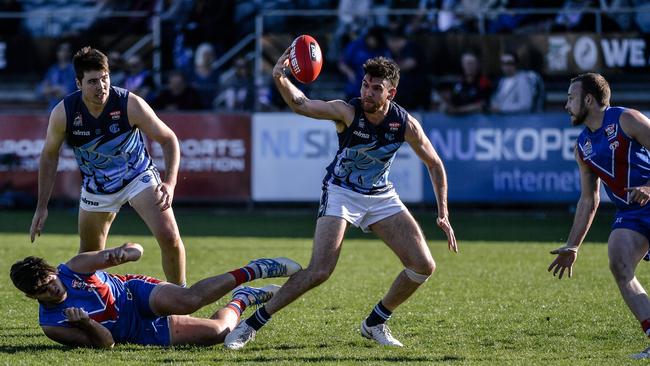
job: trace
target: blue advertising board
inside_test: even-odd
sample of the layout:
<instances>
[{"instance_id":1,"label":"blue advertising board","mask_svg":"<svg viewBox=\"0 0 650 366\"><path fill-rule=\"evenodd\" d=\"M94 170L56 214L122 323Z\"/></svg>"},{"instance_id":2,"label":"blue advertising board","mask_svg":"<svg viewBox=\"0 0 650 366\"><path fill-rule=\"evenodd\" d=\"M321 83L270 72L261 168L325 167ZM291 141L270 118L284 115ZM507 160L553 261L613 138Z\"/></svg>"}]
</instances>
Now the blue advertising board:
<instances>
[{"instance_id":1,"label":"blue advertising board","mask_svg":"<svg viewBox=\"0 0 650 366\"><path fill-rule=\"evenodd\" d=\"M448 176L448 198L450 202L463 203L469 202L503 204L514 203L557 203L576 202L580 193L580 177L573 153L575 141L582 128L571 127L567 113L558 112L527 115L479 115L455 116L433 113L421 115L424 130L444 162ZM424 187L423 192L426 202L433 202L434 196L428 174L424 174Z\"/></svg>"}]
</instances>

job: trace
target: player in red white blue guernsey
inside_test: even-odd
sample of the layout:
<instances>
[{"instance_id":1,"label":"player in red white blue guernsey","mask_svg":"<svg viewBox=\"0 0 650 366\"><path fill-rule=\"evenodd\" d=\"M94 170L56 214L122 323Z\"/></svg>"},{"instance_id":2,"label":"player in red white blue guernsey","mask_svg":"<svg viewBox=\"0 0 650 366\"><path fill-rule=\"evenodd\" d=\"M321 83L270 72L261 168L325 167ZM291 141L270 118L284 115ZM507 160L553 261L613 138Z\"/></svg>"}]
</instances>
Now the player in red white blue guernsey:
<instances>
[{"instance_id":1,"label":"player in red white blue guernsey","mask_svg":"<svg viewBox=\"0 0 650 366\"><path fill-rule=\"evenodd\" d=\"M393 61L382 57L370 58L363 66L365 72L360 91L361 97L347 103L341 100L325 101L308 99L285 75L290 49L277 60L273 73L275 83L284 100L294 112L316 119L333 121L338 134L339 150L328 168L324 181L311 258L308 268L292 276L273 299L240 324L227 336L224 345L230 349L241 349L255 336L256 332L270 320L272 315L329 278L336 266L346 230L351 225L376 233L399 258L404 267L397 275L386 295L376 304L368 316L361 324L361 336L387 346L401 347L402 343L394 337L386 324L393 311L410 297L433 273L435 264L422 232L417 223L398 196L388 178L390 168L399 147L406 141L427 167L437 199L438 213L437 224L447 236L449 250L458 251L454 232L449 221L447 205L447 183L444 165L416 119L400 106L393 102L399 81L399 66Z\"/></svg>"},{"instance_id":2,"label":"player in red white blue guernsey","mask_svg":"<svg viewBox=\"0 0 650 366\"><path fill-rule=\"evenodd\" d=\"M299 264L287 258L266 258L254 260L245 266L220 275L204 279L190 287L186 288L143 275L118 275L106 273L103 269L139 259L143 251L142 245L135 243L126 243L118 247L99 251L84 252L55 268L46 263L42 258L28 257L15 263L10 270L10 276L15 286L29 297L39 301L39 324L46 336L59 343L74 346L108 348L117 343L166 346L175 345L212 345L223 342L225 335L236 326L242 313L248 306L261 304L269 300L280 287L273 284L262 288L245 287L240 284L261 278L287 277L301 269ZM186 316L205 306L213 303L234 289L232 300L209 319Z\"/></svg>"},{"instance_id":3,"label":"player in red white blue guernsey","mask_svg":"<svg viewBox=\"0 0 650 366\"><path fill-rule=\"evenodd\" d=\"M79 90L67 96L51 112L47 133L40 159L38 183L38 201L30 230L31 242L41 233L48 214L47 207L56 176L60 149L64 141L71 147L75 155L83 179L79 208L79 218L80 252L100 250L104 248L111 224L122 205L129 202L154 234L161 248L162 264L167 280L181 285L185 283L185 251L171 207L180 158L179 144L174 132L159 119L149 105L141 98L127 90L111 86L107 56L95 49L85 47L76 53L73 59L77 85ZM143 135L161 144L165 162L166 174L162 181L145 146Z\"/></svg>"},{"instance_id":4,"label":"player in red white blue guernsey","mask_svg":"<svg viewBox=\"0 0 650 366\"><path fill-rule=\"evenodd\" d=\"M648 255L650 235L650 132L650 120L637 110L610 106L610 88L606 80L600 74L586 73L572 79L568 92L568 99L565 107L574 126L585 124L585 128L578 138L575 153L581 176L581 195L578 203L573 225L565 245L550 252L557 256L548 269L562 278L565 272L571 277L573 264L576 260L579 248L590 227L599 204L599 185L603 182L607 193L617 209L608 243L608 252L611 272L628 307L640 323L645 334L650 337L650 301L644 289L635 276L635 270L640 261ZM650 358L650 347L632 358Z\"/></svg>"}]
</instances>

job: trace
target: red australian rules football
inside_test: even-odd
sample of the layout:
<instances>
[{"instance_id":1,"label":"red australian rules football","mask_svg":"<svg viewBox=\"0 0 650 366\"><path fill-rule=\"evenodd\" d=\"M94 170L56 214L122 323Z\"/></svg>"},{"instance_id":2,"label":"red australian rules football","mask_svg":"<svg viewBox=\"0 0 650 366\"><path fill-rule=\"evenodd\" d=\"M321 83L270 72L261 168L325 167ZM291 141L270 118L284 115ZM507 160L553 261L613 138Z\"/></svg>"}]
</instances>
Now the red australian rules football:
<instances>
[{"instance_id":1,"label":"red australian rules football","mask_svg":"<svg viewBox=\"0 0 650 366\"><path fill-rule=\"evenodd\" d=\"M294 77L299 81L306 84L314 81L318 76L322 67L322 55L320 47L316 40L312 37L308 35L301 35L292 42L290 49L289 59L290 69Z\"/></svg>"}]
</instances>

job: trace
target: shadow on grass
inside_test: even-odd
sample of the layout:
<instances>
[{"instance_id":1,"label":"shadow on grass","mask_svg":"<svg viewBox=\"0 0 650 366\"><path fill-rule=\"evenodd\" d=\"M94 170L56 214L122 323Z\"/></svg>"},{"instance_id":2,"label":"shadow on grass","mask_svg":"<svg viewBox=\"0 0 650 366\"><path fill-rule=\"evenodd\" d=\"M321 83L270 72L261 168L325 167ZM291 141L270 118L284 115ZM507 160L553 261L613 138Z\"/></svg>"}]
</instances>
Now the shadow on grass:
<instances>
[{"instance_id":1,"label":"shadow on grass","mask_svg":"<svg viewBox=\"0 0 650 366\"><path fill-rule=\"evenodd\" d=\"M447 355L439 357L407 356L356 356L352 355L346 356L310 356L288 355L283 356L269 357L265 356L247 357L240 360L229 360L229 362L237 362L239 361L249 363L285 362L294 363L302 362L309 363L315 363L324 362L328 363L335 362L351 362L361 364L367 364L371 362L382 362L399 364L400 363L405 363L422 362L426 363L443 362L463 362L466 358L459 356ZM213 362L222 362L222 359L214 359Z\"/></svg>"},{"instance_id":2,"label":"shadow on grass","mask_svg":"<svg viewBox=\"0 0 650 366\"><path fill-rule=\"evenodd\" d=\"M316 215L315 210L301 209L292 210L220 211L205 209L176 209L175 213L182 237L198 236L292 238L312 238L315 227ZM451 210L451 221L459 241L504 241L561 242L565 241L573 221L573 214L563 210L533 211L488 211ZM143 222L131 208L124 207L118 215L111 229L111 235L128 235L150 236L151 234ZM77 234L77 210L51 210L42 234ZM33 212L29 211L0 212L0 233L25 235L27 241ZM598 213L587 238L588 241L606 241L609 234L613 212L606 209ZM417 210L414 214L429 240L446 240L442 232L438 229L433 212ZM355 228L349 228L346 238L375 238L372 234L368 235Z\"/></svg>"},{"instance_id":3,"label":"shadow on grass","mask_svg":"<svg viewBox=\"0 0 650 366\"><path fill-rule=\"evenodd\" d=\"M39 353L46 353L57 350L62 351L73 349L69 347L61 345L11 345L13 346L0 345L0 354L7 354L28 353L32 355ZM20 335L20 337L24 337L24 335Z\"/></svg>"}]
</instances>

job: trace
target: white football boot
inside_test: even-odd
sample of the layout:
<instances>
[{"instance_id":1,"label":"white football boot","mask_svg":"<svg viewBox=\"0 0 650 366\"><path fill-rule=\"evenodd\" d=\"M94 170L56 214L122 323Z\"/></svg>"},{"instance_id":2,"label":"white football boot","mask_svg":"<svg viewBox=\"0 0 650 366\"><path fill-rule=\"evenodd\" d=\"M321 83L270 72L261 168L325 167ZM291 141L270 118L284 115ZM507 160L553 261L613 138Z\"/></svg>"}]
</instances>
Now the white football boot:
<instances>
[{"instance_id":1,"label":"white football boot","mask_svg":"<svg viewBox=\"0 0 650 366\"><path fill-rule=\"evenodd\" d=\"M255 339L256 332L253 328L246 324L245 320L242 320L231 332L226 335L224 342L224 347L231 350L238 350L242 348L250 341Z\"/></svg>"},{"instance_id":2,"label":"white football boot","mask_svg":"<svg viewBox=\"0 0 650 366\"><path fill-rule=\"evenodd\" d=\"M650 359L650 347L649 347L644 350L638 353L631 355L630 358L635 359Z\"/></svg>"},{"instance_id":3,"label":"white football boot","mask_svg":"<svg viewBox=\"0 0 650 366\"><path fill-rule=\"evenodd\" d=\"M365 319L361 324L361 335L364 337L375 341L382 345L388 346L399 347L403 347L402 343L393 337L389 328L386 324L380 324L371 327L366 325Z\"/></svg>"},{"instance_id":4,"label":"white football boot","mask_svg":"<svg viewBox=\"0 0 650 366\"><path fill-rule=\"evenodd\" d=\"M287 277L292 275L303 268L297 262L285 257L279 257L277 258L262 258L253 260L247 264L247 267L251 267L256 273L257 278Z\"/></svg>"}]
</instances>

